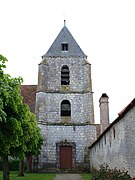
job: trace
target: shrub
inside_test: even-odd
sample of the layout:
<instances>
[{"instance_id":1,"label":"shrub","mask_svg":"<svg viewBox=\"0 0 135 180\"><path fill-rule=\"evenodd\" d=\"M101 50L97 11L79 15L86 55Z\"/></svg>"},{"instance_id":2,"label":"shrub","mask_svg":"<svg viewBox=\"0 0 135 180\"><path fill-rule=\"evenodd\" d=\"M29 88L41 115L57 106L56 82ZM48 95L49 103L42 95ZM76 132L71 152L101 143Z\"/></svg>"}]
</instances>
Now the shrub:
<instances>
[{"instance_id":1,"label":"shrub","mask_svg":"<svg viewBox=\"0 0 135 180\"><path fill-rule=\"evenodd\" d=\"M129 176L128 172L117 170L116 168L112 169L109 169L108 165L102 166L104 165L100 166L100 170L99 171L95 169L92 169L93 179L96 180L130 180L132 179L130 175Z\"/></svg>"}]
</instances>

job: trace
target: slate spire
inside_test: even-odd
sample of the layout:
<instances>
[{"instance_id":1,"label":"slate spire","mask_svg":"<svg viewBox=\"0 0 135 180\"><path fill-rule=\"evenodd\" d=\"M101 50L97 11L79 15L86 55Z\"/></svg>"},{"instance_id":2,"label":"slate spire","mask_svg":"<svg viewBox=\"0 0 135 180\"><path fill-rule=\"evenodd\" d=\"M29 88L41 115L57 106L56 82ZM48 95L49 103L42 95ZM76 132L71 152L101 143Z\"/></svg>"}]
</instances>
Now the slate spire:
<instances>
[{"instance_id":1,"label":"slate spire","mask_svg":"<svg viewBox=\"0 0 135 180\"><path fill-rule=\"evenodd\" d=\"M82 57L82 58L86 57L86 56L79 46L74 38L66 26L66 22L64 19L64 26L58 35L49 49L46 54L42 56L43 58L46 57L70 57L68 56L77 57Z\"/></svg>"}]
</instances>

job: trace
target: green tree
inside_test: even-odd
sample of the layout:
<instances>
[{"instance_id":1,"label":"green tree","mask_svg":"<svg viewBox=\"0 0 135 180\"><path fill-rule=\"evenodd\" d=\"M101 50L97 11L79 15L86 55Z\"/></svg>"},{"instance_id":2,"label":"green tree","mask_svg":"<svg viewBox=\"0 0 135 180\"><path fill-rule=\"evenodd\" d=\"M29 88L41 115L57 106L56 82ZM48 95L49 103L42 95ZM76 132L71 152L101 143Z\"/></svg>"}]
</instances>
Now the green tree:
<instances>
[{"instance_id":1,"label":"green tree","mask_svg":"<svg viewBox=\"0 0 135 180\"><path fill-rule=\"evenodd\" d=\"M13 78L9 75L8 74L4 74L3 68L6 68L5 64L7 60L6 58L1 55L0 56L0 143L0 157L2 158L3 162L3 180L8 180L10 179L9 175L8 162L8 156L10 156L16 158L24 159L25 155L29 152L30 152L34 155L34 149L35 147L36 153L38 153L40 148L41 148L42 142L42 138L40 134L39 129L37 126L36 121L34 116L30 111L30 110L27 105L23 104L22 99L22 97L20 91L20 86L22 82L23 81L21 77L17 78Z\"/></svg>"},{"instance_id":2,"label":"green tree","mask_svg":"<svg viewBox=\"0 0 135 180\"><path fill-rule=\"evenodd\" d=\"M24 164L24 158L25 156L28 157L32 155L38 155L40 152L41 147L43 143L43 139L40 133L40 129L37 125L36 118L35 120L35 116L32 112L31 114L29 107L27 105L23 105L23 107L19 109L21 110L19 114L20 114L20 118L23 117L22 130L23 128L23 135L21 139L21 144L22 148L21 148L23 156L20 157L19 174L17 175L22 176L23 176ZM29 172L31 171L31 167L29 166L27 166L27 168ZM20 152L20 147L18 149ZM16 150L13 151L16 152Z\"/></svg>"}]
</instances>

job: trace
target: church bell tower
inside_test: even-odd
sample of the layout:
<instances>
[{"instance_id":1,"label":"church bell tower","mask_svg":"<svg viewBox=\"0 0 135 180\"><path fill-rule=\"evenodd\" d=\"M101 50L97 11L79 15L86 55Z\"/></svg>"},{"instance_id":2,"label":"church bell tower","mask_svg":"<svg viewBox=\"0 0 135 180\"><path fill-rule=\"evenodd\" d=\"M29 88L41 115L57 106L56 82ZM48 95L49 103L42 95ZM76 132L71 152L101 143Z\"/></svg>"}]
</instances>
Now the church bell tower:
<instances>
[{"instance_id":1,"label":"church bell tower","mask_svg":"<svg viewBox=\"0 0 135 180\"><path fill-rule=\"evenodd\" d=\"M44 138L44 144L41 151L41 154L38 159L39 168L53 167L69 169L77 168L81 164L87 163L88 153L88 148L96 138L96 128L94 122L94 116L93 97L91 75L91 64L87 61L87 57L81 49L64 23L64 26L49 49L46 54L42 56L42 60L39 66L38 82L38 86L36 96L36 114L41 132Z\"/></svg>"}]
</instances>

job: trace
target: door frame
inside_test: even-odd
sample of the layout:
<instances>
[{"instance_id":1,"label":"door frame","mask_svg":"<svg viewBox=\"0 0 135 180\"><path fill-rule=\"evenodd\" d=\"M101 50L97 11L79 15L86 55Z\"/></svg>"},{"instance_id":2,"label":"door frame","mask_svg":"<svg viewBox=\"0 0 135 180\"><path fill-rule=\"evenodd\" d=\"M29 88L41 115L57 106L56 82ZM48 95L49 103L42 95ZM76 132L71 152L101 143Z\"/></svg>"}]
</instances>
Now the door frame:
<instances>
[{"instance_id":1,"label":"door frame","mask_svg":"<svg viewBox=\"0 0 135 180\"><path fill-rule=\"evenodd\" d=\"M57 167L60 168L60 147L63 146L68 146L72 147L72 168L75 167L76 161L76 144L73 142L68 141L65 139L66 140L56 143L56 147L57 161Z\"/></svg>"}]
</instances>

